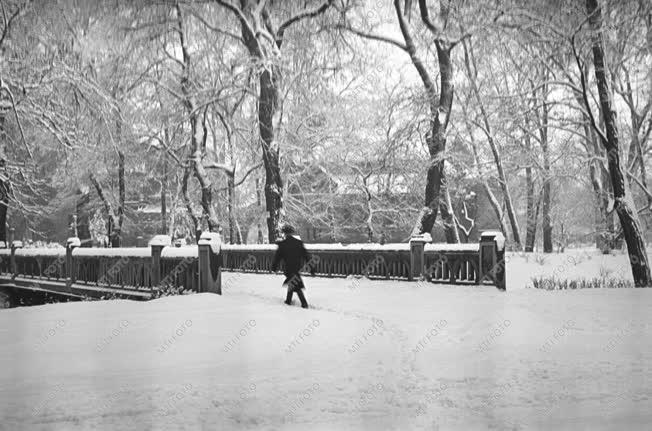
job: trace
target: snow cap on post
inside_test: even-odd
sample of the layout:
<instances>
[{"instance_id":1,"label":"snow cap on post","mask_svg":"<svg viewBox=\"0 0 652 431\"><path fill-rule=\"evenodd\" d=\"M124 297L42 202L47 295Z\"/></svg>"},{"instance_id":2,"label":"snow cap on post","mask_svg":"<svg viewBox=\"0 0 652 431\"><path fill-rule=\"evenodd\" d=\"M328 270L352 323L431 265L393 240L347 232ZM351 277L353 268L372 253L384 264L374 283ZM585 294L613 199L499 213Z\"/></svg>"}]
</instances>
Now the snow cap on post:
<instances>
[{"instance_id":1,"label":"snow cap on post","mask_svg":"<svg viewBox=\"0 0 652 431\"><path fill-rule=\"evenodd\" d=\"M81 242L79 238L77 237L69 237L66 241L66 248L76 247L80 247L81 246Z\"/></svg>"},{"instance_id":2,"label":"snow cap on post","mask_svg":"<svg viewBox=\"0 0 652 431\"><path fill-rule=\"evenodd\" d=\"M163 247L172 245L171 244L171 237L168 235L164 235L160 234L162 235L156 235L150 240L148 244L150 247L155 246L161 246Z\"/></svg>"},{"instance_id":3,"label":"snow cap on post","mask_svg":"<svg viewBox=\"0 0 652 431\"><path fill-rule=\"evenodd\" d=\"M433 243L432 242L432 238L430 233L420 233L422 234L417 234L412 236L409 241L410 243L415 242Z\"/></svg>"},{"instance_id":4,"label":"snow cap on post","mask_svg":"<svg viewBox=\"0 0 652 431\"><path fill-rule=\"evenodd\" d=\"M219 233L215 232L203 232L200 237L198 244L199 246L204 245L210 245L211 249L214 254L219 254L221 247L221 237Z\"/></svg>"},{"instance_id":5,"label":"snow cap on post","mask_svg":"<svg viewBox=\"0 0 652 431\"><path fill-rule=\"evenodd\" d=\"M486 241L487 240L491 240L495 241L498 252L504 250L505 244L505 238L502 232L498 230L489 230L481 233L480 242Z\"/></svg>"}]
</instances>

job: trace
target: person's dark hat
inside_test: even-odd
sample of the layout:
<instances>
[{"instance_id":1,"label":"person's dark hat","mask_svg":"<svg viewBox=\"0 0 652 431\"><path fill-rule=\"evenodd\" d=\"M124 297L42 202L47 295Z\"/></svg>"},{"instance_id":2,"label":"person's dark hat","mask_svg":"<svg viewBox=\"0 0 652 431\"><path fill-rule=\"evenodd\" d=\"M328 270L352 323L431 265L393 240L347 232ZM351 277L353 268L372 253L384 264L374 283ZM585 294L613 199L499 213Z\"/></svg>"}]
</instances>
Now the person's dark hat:
<instances>
[{"instance_id":1,"label":"person's dark hat","mask_svg":"<svg viewBox=\"0 0 652 431\"><path fill-rule=\"evenodd\" d=\"M287 223L282 226L281 231L282 233L290 235L295 233L295 228L291 225Z\"/></svg>"}]
</instances>

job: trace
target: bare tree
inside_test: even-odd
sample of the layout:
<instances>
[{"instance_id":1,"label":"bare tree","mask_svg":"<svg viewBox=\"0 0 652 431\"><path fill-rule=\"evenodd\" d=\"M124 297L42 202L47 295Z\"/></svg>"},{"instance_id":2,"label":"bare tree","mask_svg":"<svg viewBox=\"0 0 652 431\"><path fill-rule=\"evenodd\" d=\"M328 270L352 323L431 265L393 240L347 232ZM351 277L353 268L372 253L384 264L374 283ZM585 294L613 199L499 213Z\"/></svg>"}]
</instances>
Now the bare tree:
<instances>
[{"instance_id":1,"label":"bare tree","mask_svg":"<svg viewBox=\"0 0 652 431\"><path fill-rule=\"evenodd\" d=\"M113 211L113 207L109 199L105 194L101 185L93 173L90 174L90 180L95 188L98 195L103 204L108 217L107 226L107 233L111 247L120 247L122 242L122 229L124 220L125 198L126 191L125 186L125 156L123 152L118 151L118 171L119 193L119 201L117 210Z\"/></svg>"},{"instance_id":2,"label":"bare tree","mask_svg":"<svg viewBox=\"0 0 652 431\"><path fill-rule=\"evenodd\" d=\"M631 197L628 192L627 182L622 170L620 159L619 137L607 73L604 50L602 12L597 0L586 0L586 10L591 31L593 60L595 77L603 119L604 132L598 126L591 113L591 122L608 154L608 165L614 196L614 209L618 215L628 250L635 286L640 287L652 286L652 280L645 245L638 218ZM575 49L575 42L573 38L572 42L576 60L581 71L581 60ZM584 98L587 110L591 110L584 90Z\"/></svg>"},{"instance_id":3,"label":"bare tree","mask_svg":"<svg viewBox=\"0 0 652 431\"><path fill-rule=\"evenodd\" d=\"M470 85L480 111L480 115L482 120L482 125L481 129L486 137L492 153L498 176L498 181L502 191L507 213L512 230L512 238L517 248L521 249L520 231L516 214L503 165L503 161L489 121L489 116L486 110L477 85L477 66L473 52L466 41L463 42L465 66Z\"/></svg>"},{"instance_id":4,"label":"bare tree","mask_svg":"<svg viewBox=\"0 0 652 431\"><path fill-rule=\"evenodd\" d=\"M459 235L455 222L445 175L446 133L449 124L453 99L453 65L451 59L451 53L454 47L471 34L465 33L455 38L449 36L449 26L450 6L449 2L440 2L437 16L432 21L426 0L419 0L418 4L421 20L427 30L434 39L440 78L439 93L419 54L408 22L412 5L412 1L406 1L404 11L400 0L394 0L394 7L400 30L403 38L402 42L385 36L364 32L347 25L344 28L362 37L391 44L407 53L423 84L430 114L430 124L426 139L430 157L426 178L424 205L412 232L418 233L431 232L439 210L443 220L447 241L454 243L459 242Z\"/></svg>"},{"instance_id":5,"label":"bare tree","mask_svg":"<svg viewBox=\"0 0 652 431\"><path fill-rule=\"evenodd\" d=\"M277 27L273 18L274 6L264 0L240 0L239 5L227 0L216 0L216 2L235 16L240 24L241 36L240 41L244 44L256 66L259 84L258 92L258 116L259 134L265 173L265 198L267 213L268 237L270 242L274 242L280 234L280 226L283 216L283 184L279 160L279 147L275 134L280 113L279 93L281 86L282 72L279 63L282 57L282 50L286 31L297 23L323 14L332 5L333 0L322 1L318 6L297 11L284 21Z\"/></svg>"}]
</instances>

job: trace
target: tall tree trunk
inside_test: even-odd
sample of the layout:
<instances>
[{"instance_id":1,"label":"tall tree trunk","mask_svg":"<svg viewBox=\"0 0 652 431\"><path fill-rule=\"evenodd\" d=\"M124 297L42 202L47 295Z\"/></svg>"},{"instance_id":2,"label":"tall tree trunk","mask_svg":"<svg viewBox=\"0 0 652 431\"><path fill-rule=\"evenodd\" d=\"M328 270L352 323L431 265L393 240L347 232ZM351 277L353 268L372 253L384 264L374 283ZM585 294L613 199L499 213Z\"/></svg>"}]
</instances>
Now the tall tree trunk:
<instances>
[{"instance_id":1,"label":"tall tree trunk","mask_svg":"<svg viewBox=\"0 0 652 431\"><path fill-rule=\"evenodd\" d=\"M184 168L184 173L182 181L182 196L184 204L193 224L195 240L199 241L202 231L199 218L195 213L188 193L188 185L192 170L192 166L188 165Z\"/></svg>"},{"instance_id":2,"label":"tall tree trunk","mask_svg":"<svg viewBox=\"0 0 652 431\"><path fill-rule=\"evenodd\" d=\"M267 214L268 240L271 244L276 241L280 234L283 204L283 184L280 171L279 154L279 146L274 140L274 119L278 110L278 91L280 72L276 66L271 69L263 70L259 78L260 83L258 113L259 129L265 174L265 185L264 189Z\"/></svg>"},{"instance_id":3,"label":"tall tree trunk","mask_svg":"<svg viewBox=\"0 0 652 431\"><path fill-rule=\"evenodd\" d=\"M161 231L160 229L161 234L166 234L168 229L167 228L167 198L168 180L168 176L167 163L164 157L164 170L161 182Z\"/></svg>"},{"instance_id":4,"label":"tall tree trunk","mask_svg":"<svg viewBox=\"0 0 652 431\"><path fill-rule=\"evenodd\" d=\"M543 253L553 253L553 240L552 211L551 192L552 180L550 156L548 137L548 122L549 110L547 101L548 89L548 84L544 84L542 88L541 109L537 107L535 109L537 125L539 133L539 140L542 152L543 160L543 186L542 209L542 221ZM537 91L533 91L536 100ZM546 72L544 79L548 78Z\"/></svg>"},{"instance_id":5,"label":"tall tree trunk","mask_svg":"<svg viewBox=\"0 0 652 431\"><path fill-rule=\"evenodd\" d=\"M365 202L367 210L366 226L367 234L367 239L369 243L375 242L374 241L373 216L372 195L368 187L367 182L367 177L363 176L362 180L365 197Z\"/></svg>"},{"instance_id":6,"label":"tall tree trunk","mask_svg":"<svg viewBox=\"0 0 652 431\"><path fill-rule=\"evenodd\" d=\"M112 247L120 247L122 244L122 230L124 219L124 215L126 195L125 174L125 156L122 151L118 151L118 173L119 195L119 202L117 210L117 225L112 243Z\"/></svg>"},{"instance_id":7,"label":"tall tree trunk","mask_svg":"<svg viewBox=\"0 0 652 431\"><path fill-rule=\"evenodd\" d=\"M652 280L643 238L638 217L627 189L627 183L624 177L620 161L619 139L615 112L612 108L611 93L606 73L603 44L601 10L596 0L586 0L587 11L592 32L592 46L594 70L603 117L606 136L602 135L602 142L607 151L609 171L614 195L614 206L619 218L628 250L635 286L639 287L652 286Z\"/></svg>"},{"instance_id":8,"label":"tall tree trunk","mask_svg":"<svg viewBox=\"0 0 652 431\"><path fill-rule=\"evenodd\" d=\"M453 68L450 56L451 46L442 41L435 42L440 73L440 95L438 103L432 100L431 107L432 118L430 135L426 138L430 156L430 165L427 172L425 192L424 207L419 215L416 231L418 233L430 233L434 226L438 210L446 210L441 214L447 242L459 242L459 235L455 224L449 196L447 192L447 184L445 172L446 130L448 124L453 98Z\"/></svg>"},{"instance_id":9,"label":"tall tree trunk","mask_svg":"<svg viewBox=\"0 0 652 431\"><path fill-rule=\"evenodd\" d=\"M176 29L178 34L183 58L181 81L181 87L183 98L183 102L188 114L191 127L191 144L189 160L193 168L193 172L195 177L199 183L201 191L201 204L203 215L207 221L209 231L214 232L219 232L219 222L212 201L212 185L207 173L202 163L205 150L207 135L205 124L206 118L204 110L203 121L200 121L197 104L190 79L191 59L187 44L183 15L180 5L177 3L175 7L177 18L178 28Z\"/></svg>"},{"instance_id":10,"label":"tall tree trunk","mask_svg":"<svg viewBox=\"0 0 652 431\"><path fill-rule=\"evenodd\" d=\"M588 123L584 125L584 132L590 141L586 149L593 149L588 155L592 160L589 165L589 170L596 208L596 247L604 253L610 252L614 247L615 228L613 214L609 214L609 205L611 192L609 175L608 171L598 158L602 156L595 132L591 128Z\"/></svg>"},{"instance_id":11,"label":"tall tree trunk","mask_svg":"<svg viewBox=\"0 0 652 431\"><path fill-rule=\"evenodd\" d=\"M493 192L487 180L487 176L482 167L478 151L478 145L475 139L469 120L470 118L467 111L466 105L465 103L462 107L464 116L466 119L465 123L472 148L474 159L474 163L483 187L496 216L496 220L499 224L500 229L504 236L507 236L507 225L506 227L504 216L501 205ZM467 98L467 104L469 99Z\"/></svg>"},{"instance_id":12,"label":"tall tree trunk","mask_svg":"<svg viewBox=\"0 0 652 431\"><path fill-rule=\"evenodd\" d=\"M7 214L8 210L9 200L10 187L8 182L3 179L0 179L0 242L4 242L6 247L9 248L7 233ZM2 162L4 163L4 159Z\"/></svg>"},{"instance_id":13,"label":"tall tree trunk","mask_svg":"<svg viewBox=\"0 0 652 431\"><path fill-rule=\"evenodd\" d=\"M90 232L90 220L88 212L88 205L90 201L90 193L79 190L77 194L81 195L76 200L75 208L76 220L76 227L79 239L80 239L81 247L92 247L91 235Z\"/></svg>"},{"instance_id":14,"label":"tall tree trunk","mask_svg":"<svg viewBox=\"0 0 652 431\"><path fill-rule=\"evenodd\" d=\"M303 20L317 17L330 8L334 1L326 0L315 8L310 7L300 11L276 28L271 17L270 8L273 2L253 2L241 0L238 7L229 1L217 0L219 4L234 14L239 22L243 41L249 52L250 57L255 61L258 74L259 86L258 109L259 133L266 179L265 190L265 197L267 213L268 239L270 243L275 242L280 233L280 226L283 216L283 186L280 168L278 143L274 141L274 118L279 114L278 93L280 88L281 74L279 63L285 30Z\"/></svg>"},{"instance_id":15,"label":"tall tree trunk","mask_svg":"<svg viewBox=\"0 0 652 431\"><path fill-rule=\"evenodd\" d=\"M443 198L440 204L440 212L443 223L446 240L447 243L452 244L460 243L459 231L455 219L449 188L444 184L442 186L441 193Z\"/></svg>"},{"instance_id":16,"label":"tall tree trunk","mask_svg":"<svg viewBox=\"0 0 652 431\"><path fill-rule=\"evenodd\" d=\"M122 243L122 238L121 238L124 215L125 196L126 192L125 188L125 170L124 166L125 160L124 153L118 150L118 173L119 195L119 202L117 210L114 211L113 206L105 194L101 185L93 173L90 174L90 181L95 188L98 196L104 205L107 216L107 233L111 247L120 247Z\"/></svg>"},{"instance_id":17,"label":"tall tree trunk","mask_svg":"<svg viewBox=\"0 0 652 431\"><path fill-rule=\"evenodd\" d=\"M499 183L502 191L507 213L512 229L513 240L517 248L521 249L521 242L519 226L502 162L502 158L500 154L492 133L488 115L479 92L476 80L477 68L473 54L467 46L467 42L463 40L464 56L464 61L471 87L479 107L484 127L483 131L486 136L493 156L497 171ZM471 62L473 62L474 70L471 69Z\"/></svg>"},{"instance_id":18,"label":"tall tree trunk","mask_svg":"<svg viewBox=\"0 0 652 431\"><path fill-rule=\"evenodd\" d=\"M535 188L532 170L532 166L527 166L525 170L526 176L526 198L527 214L526 229L525 252L533 252L536 239L537 215L535 211L535 199L534 194Z\"/></svg>"},{"instance_id":19,"label":"tall tree trunk","mask_svg":"<svg viewBox=\"0 0 652 431\"><path fill-rule=\"evenodd\" d=\"M169 168L167 158L165 155L162 158L163 169L163 173L161 181L161 227L160 234L167 234L168 232L167 198L169 183ZM164 130L164 137L166 149L169 148L170 141L169 130L167 127ZM174 221L172 220L170 224L173 225ZM159 103L161 103L159 98Z\"/></svg>"},{"instance_id":20,"label":"tall tree trunk","mask_svg":"<svg viewBox=\"0 0 652 431\"><path fill-rule=\"evenodd\" d=\"M548 148L547 137L546 140L542 140L541 144L543 155L544 166L542 214L543 253L553 253L553 247L552 234L553 230L551 216L551 182L550 161L550 157Z\"/></svg>"},{"instance_id":21,"label":"tall tree trunk","mask_svg":"<svg viewBox=\"0 0 652 431\"><path fill-rule=\"evenodd\" d=\"M0 241L4 242L6 247L9 248L7 233L7 217L10 189L10 184L8 180L6 169L6 160L3 156L0 160L0 166L4 171L4 175L0 177ZM4 135L5 117L0 115L0 136Z\"/></svg>"},{"instance_id":22,"label":"tall tree trunk","mask_svg":"<svg viewBox=\"0 0 652 431\"><path fill-rule=\"evenodd\" d=\"M227 174L227 208L228 212L229 232L229 242L232 244L239 243L241 242L237 239L237 235L235 217L235 174L234 170Z\"/></svg>"}]
</instances>

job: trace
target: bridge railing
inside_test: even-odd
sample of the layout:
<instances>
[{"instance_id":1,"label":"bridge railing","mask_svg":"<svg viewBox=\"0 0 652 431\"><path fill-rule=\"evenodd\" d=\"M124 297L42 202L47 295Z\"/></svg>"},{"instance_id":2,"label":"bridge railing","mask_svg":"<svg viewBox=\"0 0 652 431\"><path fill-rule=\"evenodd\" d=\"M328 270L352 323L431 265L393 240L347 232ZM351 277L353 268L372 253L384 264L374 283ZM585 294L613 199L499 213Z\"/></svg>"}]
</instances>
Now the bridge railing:
<instances>
[{"instance_id":1,"label":"bridge railing","mask_svg":"<svg viewBox=\"0 0 652 431\"><path fill-rule=\"evenodd\" d=\"M306 248L311 256L311 264L314 268L317 275L329 277L344 277L352 275L362 275L372 278L399 279L410 279L410 249L409 244L389 244L385 245L367 244L306 244ZM223 245L221 251L223 255L223 269L233 271L255 272L260 273L271 272L274 255L276 251L276 245ZM304 272L310 272L307 265Z\"/></svg>"},{"instance_id":2,"label":"bridge railing","mask_svg":"<svg viewBox=\"0 0 652 431\"><path fill-rule=\"evenodd\" d=\"M128 297L130 292L146 292L153 293L154 290L168 288L199 290L198 281L198 258L197 247L174 248L165 243L155 243L148 247L120 248L80 248L78 238L70 238L66 248L23 248L21 241L13 241L11 249L0 249L0 270L1 280L5 285L8 281L26 288L42 288L60 290L68 293L76 290L84 292L97 292L97 296L103 297L108 293L118 293Z\"/></svg>"},{"instance_id":3,"label":"bridge railing","mask_svg":"<svg viewBox=\"0 0 652 431\"><path fill-rule=\"evenodd\" d=\"M67 251L63 248L55 249L16 249L15 254L15 267L14 274L27 277L50 280L65 280L66 276L65 259Z\"/></svg>"},{"instance_id":4,"label":"bridge railing","mask_svg":"<svg viewBox=\"0 0 652 431\"><path fill-rule=\"evenodd\" d=\"M152 288L152 269L151 249L146 247L128 248L111 248L97 249L76 247L72 252L72 261L70 276L72 282L85 285L113 287L128 290L148 290Z\"/></svg>"},{"instance_id":5,"label":"bridge railing","mask_svg":"<svg viewBox=\"0 0 652 431\"><path fill-rule=\"evenodd\" d=\"M168 288L221 293L220 270L265 273L271 272L277 245L222 245L217 234L205 233L197 246L171 247L169 237L157 236L150 241L150 247L120 248L80 248L78 238L70 239L66 248L46 248L26 249L16 240L10 250L0 248L0 273L6 278L65 284L69 288L73 286L87 286L124 291L152 291ZM363 276L373 279L413 280L423 278L436 283L463 284L492 284L505 289L504 242L498 232L484 232L478 244L432 244L429 235L415 236L408 244L307 244L306 248L312 257L310 263L317 275L330 277ZM310 271L310 267L305 265L304 272Z\"/></svg>"},{"instance_id":6,"label":"bridge railing","mask_svg":"<svg viewBox=\"0 0 652 431\"><path fill-rule=\"evenodd\" d=\"M374 279L416 280L422 277L436 283L459 284L492 284L501 289L505 289L504 239L499 232L487 231L482 234L480 243L462 244L432 244L430 235L414 236L409 244L306 244L306 248L313 258L311 262L317 275L332 277L344 277L352 275L364 276ZM271 272L276 245L223 245L221 249L223 270L260 273ZM309 267L304 267L305 272L309 272Z\"/></svg>"}]
</instances>

